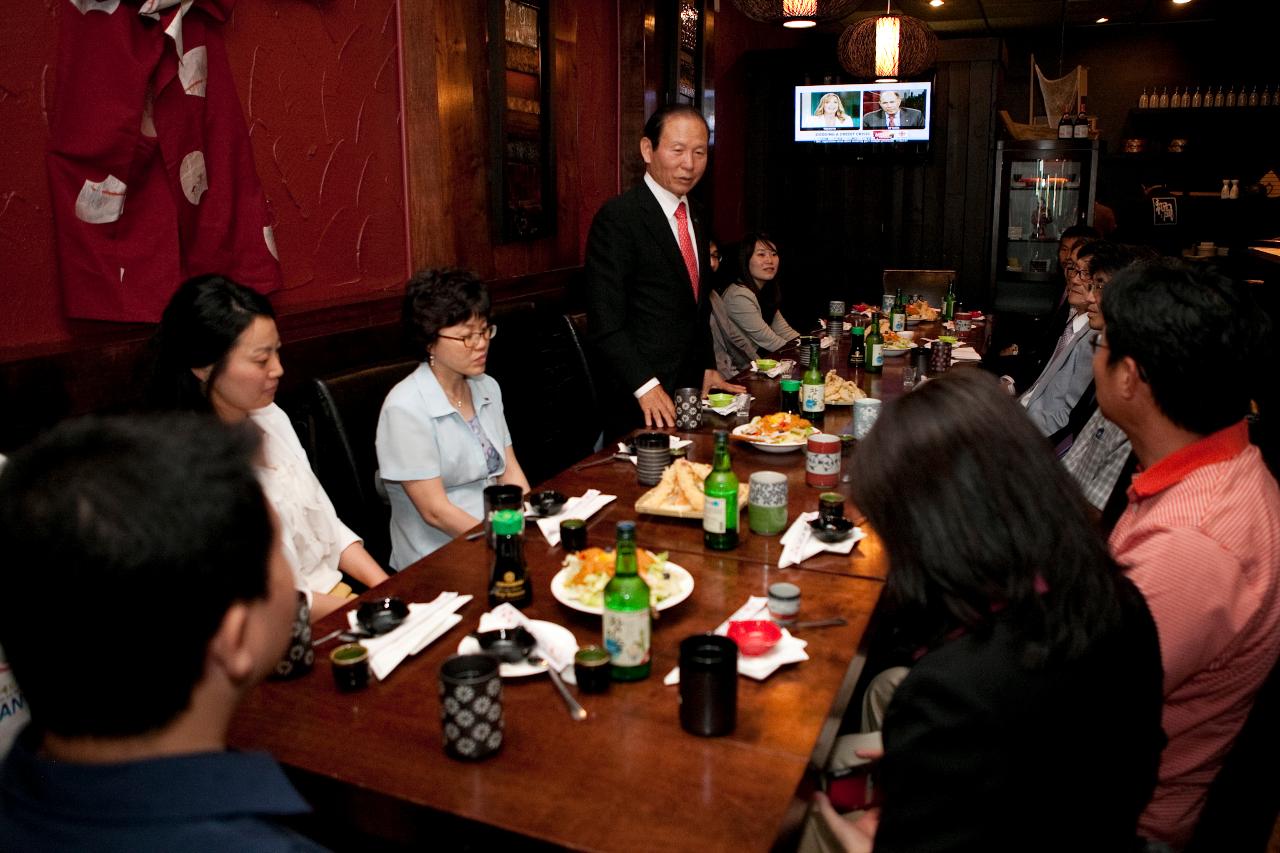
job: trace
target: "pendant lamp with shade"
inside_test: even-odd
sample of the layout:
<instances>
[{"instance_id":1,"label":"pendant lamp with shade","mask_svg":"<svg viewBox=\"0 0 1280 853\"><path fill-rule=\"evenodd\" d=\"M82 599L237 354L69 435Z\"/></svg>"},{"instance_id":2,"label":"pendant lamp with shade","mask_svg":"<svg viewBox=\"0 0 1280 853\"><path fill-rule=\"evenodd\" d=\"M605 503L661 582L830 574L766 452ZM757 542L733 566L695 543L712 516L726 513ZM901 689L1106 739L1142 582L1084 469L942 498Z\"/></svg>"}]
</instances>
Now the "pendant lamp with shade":
<instances>
[{"instance_id":1,"label":"pendant lamp with shade","mask_svg":"<svg viewBox=\"0 0 1280 853\"><path fill-rule=\"evenodd\" d=\"M766 23L778 23L785 27L795 28L812 27L818 24L839 20L853 12L863 0L734 0L734 4L747 18Z\"/></svg>"},{"instance_id":2,"label":"pendant lamp with shade","mask_svg":"<svg viewBox=\"0 0 1280 853\"><path fill-rule=\"evenodd\" d=\"M863 19L846 28L839 39L838 55L843 67L855 77L883 82L892 82L919 75L935 63L937 54L937 38L927 25L915 18L893 11L887 2L885 14Z\"/></svg>"}]
</instances>

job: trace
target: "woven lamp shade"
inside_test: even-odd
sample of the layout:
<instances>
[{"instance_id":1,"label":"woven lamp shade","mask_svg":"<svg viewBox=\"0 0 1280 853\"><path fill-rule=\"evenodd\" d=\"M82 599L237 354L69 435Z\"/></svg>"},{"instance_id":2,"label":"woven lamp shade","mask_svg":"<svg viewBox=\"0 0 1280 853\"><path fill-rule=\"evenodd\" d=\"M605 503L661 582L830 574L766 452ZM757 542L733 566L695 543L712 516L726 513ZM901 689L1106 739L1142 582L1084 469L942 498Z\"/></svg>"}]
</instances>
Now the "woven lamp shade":
<instances>
[{"instance_id":1,"label":"woven lamp shade","mask_svg":"<svg viewBox=\"0 0 1280 853\"><path fill-rule=\"evenodd\" d=\"M838 55L843 67L855 77L887 81L916 76L931 67L936 62L937 38L927 25L914 17L893 13L863 19L850 26L842 33L838 45Z\"/></svg>"},{"instance_id":2,"label":"woven lamp shade","mask_svg":"<svg viewBox=\"0 0 1280 853\"><path fill-rule=\"evenodd\" d=\"M745 15L754 20L767 23L781 23L800 17L819 23L841 19L852 12L863 0L733 0L735 6Z\"/></svg>"}]
</instances>

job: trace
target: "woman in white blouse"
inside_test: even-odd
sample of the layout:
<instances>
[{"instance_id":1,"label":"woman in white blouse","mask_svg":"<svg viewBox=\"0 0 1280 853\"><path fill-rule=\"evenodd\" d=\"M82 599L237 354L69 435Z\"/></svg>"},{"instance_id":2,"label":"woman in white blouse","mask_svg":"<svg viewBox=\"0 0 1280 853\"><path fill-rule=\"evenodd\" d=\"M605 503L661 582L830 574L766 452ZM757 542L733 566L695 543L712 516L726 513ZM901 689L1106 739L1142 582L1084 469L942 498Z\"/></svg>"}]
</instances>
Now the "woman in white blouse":
<instances>
[{"instance_id":1,"label":"woman in white blouse","mask_svg":"<svg viewBox=\"0 0 1280 853\"><path fill-rule=\"evenodd\" d=\"M780 290L776 281L780 264L776 243L764 233L752 233L743 238L738 249L738 280L726 288L722 296L727 315L736 328L755 345L760 355L776 352L801 335L790 326L780 310Z\"/></svg>"},{"instance_id":2,"label":"woman in white blouse","mask_svg":"<svg viewBox=\"0 0 1280 853\"><path fill-rule=\"evenodd\" d=\"M287 415L273 402L283 370L279 356L280 342L271 305L261 294L223 277L211 274L185 281L166 308L158 335L156 366L149 393L150 401L156 407L210 411L228 425L250 422L260 430L264 439L257 472L266 496L280 520L283 549L293 569L299 589L309 592L313 621L341 606L351 596L351 587L343 580L343 573L371 587L388 578L386 573L364 548L358 536L339 520L328 496L314 474Z\"/></svg>"},{"instance_id":3,"label":"woman in white blouse","mask_svg":"<svg viewBox=\"0 0 1280 853\"><path fill-rule=\"evenodd\" d=\"M402 317L406 335L425 361L387 395L375 434L379 471L392 505L390 566L401 570L477 524L483 516L483 489L492 484L518 485L526 493L530 486L517 460L505 419L499 385L485 371L490 342L497 330L489 321L489 298L484 284L468 271L445 269L419 272L408 281Z\"/></svg>"}]
</instances>

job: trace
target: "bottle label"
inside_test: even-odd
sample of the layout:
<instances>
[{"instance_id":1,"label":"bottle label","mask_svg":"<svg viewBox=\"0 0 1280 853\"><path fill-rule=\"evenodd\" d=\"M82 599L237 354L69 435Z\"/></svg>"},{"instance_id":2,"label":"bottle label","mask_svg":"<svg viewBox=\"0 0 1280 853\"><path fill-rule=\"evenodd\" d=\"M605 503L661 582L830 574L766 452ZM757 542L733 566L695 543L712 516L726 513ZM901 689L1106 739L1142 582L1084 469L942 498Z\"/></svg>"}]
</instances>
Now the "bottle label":
<instances>
[{"instance_id":1,"label":"bottle label","mask_svg":"<svg viewBox=\"0 0 1280 853\"><path fill-rule=\"evenodd\" d=\"M516 601L525 597L527 586L527 577L523 574L518 577L514 571L506 570L500 578L495 578L491 586L490 594L493 598L505 601Z\"/></svg>"},{"instance_id":2,"label":"bottle label","mask_svg":"<svg viewBox=\"0 0 1280 853\"><path fill-rule=\"evenodd\" d=\"M874 366L882 366L884 362L883 349L882 344L870 344L870 352L867 358L867 363Z\"/></svg>"},{"instance_id":3,"label":"bottle label","mask_svg":"<svg viewBox=\"0 0 1280 853\"><path fill-rule=\"evenodd\" d=\"M717 534L726 532L726 520L728 513L728 500L724 498L706 496L704 504L703 526L704 531Z\"/></svg>"},{"instance_id":4,"label":"bottle label","mask_svg":"<svg viewBox=\"0 0 1280 853\"><path fill-rule=\"evenodd\" d=\"M603 632L605 645L611 657L612 664L616 666L629 667L642 665L648 662L650 657L650 613L648 609L633 611L615 611L605 608L603 614Z\"/></svg>"},{"instance_id":5,"label":"bottle label","mask_svg":"<svg viewBox=\"0 0 1280 853\"><path fill-rule=\"evenodd\" d=\"M894 313L891 317L891 329L896 332L903 331L905 327L905 314L899 313Z\"/></svg>"},{"instance_id":6,"label":"bottle label","mask_svg":"<svg viewBox=\"0 0 1280 853\"><path fill-rule=\"evenodd\" d=\"M823 412L825 409L825 383L816 385L806 384L802 386L802 407L804 412L811 413Z\"/></svg>"}]
</instances>

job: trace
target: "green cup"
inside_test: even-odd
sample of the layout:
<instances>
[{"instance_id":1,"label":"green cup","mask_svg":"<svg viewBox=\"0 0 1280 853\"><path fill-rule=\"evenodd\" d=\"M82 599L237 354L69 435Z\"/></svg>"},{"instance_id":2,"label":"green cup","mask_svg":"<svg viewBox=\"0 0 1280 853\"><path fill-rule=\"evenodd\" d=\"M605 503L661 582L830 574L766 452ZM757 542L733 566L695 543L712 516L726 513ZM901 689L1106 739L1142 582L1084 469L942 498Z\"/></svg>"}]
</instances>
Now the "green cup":
<instances>
[{"instance_id":1,"label":"green cup","mask_svg":"<svg viewBox=\"0 0 1280 853\"><path fill-rule=\"evenodd\" d=\"M786 529L788 514L787 477L779 472L767 471L757 471L750 475L749 486L748 519L750 531L759 535L775 535Z\"/></svg>"}]
</instances>

